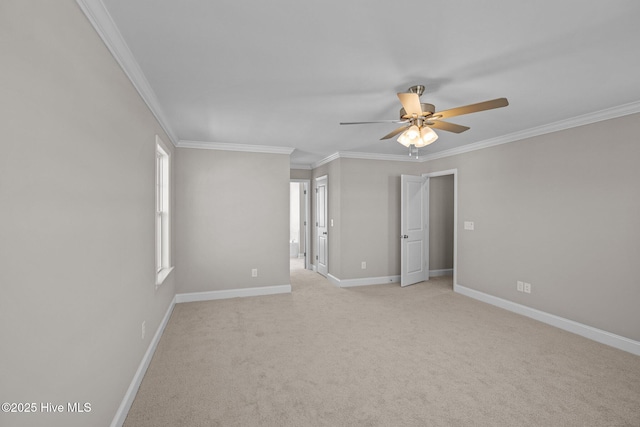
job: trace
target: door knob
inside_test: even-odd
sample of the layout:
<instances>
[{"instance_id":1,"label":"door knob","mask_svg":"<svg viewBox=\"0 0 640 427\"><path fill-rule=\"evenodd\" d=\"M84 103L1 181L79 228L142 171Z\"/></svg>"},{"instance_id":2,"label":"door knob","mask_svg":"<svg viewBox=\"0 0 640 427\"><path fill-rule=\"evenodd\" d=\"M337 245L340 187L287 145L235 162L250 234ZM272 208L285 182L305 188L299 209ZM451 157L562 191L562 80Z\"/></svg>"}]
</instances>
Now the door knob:
<instances>
[{"instance_id":1,"label":"door knob","mask_svg":"<svg viewBox=\"0 0 640 427\"><path fill-rule=\"evenodd\" d=\"M404 239L406 239L410 236L406 235L403 235L402 238Z\"/></svg>"}]
</instances>

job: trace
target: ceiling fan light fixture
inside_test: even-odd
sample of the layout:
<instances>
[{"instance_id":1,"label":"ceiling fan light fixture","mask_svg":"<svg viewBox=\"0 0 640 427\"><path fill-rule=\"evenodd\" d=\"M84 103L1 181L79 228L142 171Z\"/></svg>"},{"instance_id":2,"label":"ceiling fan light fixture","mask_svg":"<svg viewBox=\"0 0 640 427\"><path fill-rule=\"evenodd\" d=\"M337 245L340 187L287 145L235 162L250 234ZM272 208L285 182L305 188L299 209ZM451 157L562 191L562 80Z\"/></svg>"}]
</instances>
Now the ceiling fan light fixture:
<instances>
[{"instance_id":1,"label":"ceiling fan light fixture","mask_svg":"<svg viewBox=\"0 0 640 427\"><path fill-rule=\"evenodd\" d=\"M427 126L423 126L420 132L420 141L421 145L419 145L419 147L423 147L430 144L434 142L438 139L438 136L436 132L431 128Z\"/></svg>"},{"instance_id":2,"label":"ceiling fan light fixture","mask_svg":"<svg viewBox=\"0 0 640 427\"><path fill-rule=\"evenodd\" d=\"M397 140L398 142L406 147L411 147L409 146L413 143L411 139L406 135L408 133L405 131L399 136Z\"/></svg>"},{"instance_id":3,"label":"ceiling fan light fixture","mask_svg":"<svg viewBox=\"0 0 640 427\"><path fill-rule=\"evenodd\" d=\"M405 133L407 137L411 140L415 140L419 138L420 136L420 132L419 128L415 125L413 125L409 127L409 128Z\"/></svg>"},{"instance_id":4,"label":"ceiling fan light fixture","mask_svg":"<svg viewBox=\"0 0 640 427\"><path fill-rule=\"evenodd\" d=\"M408 129L401 134L397 140L398 142L407 147L414 145L420 141L420 131L417 125L411 125Z\"/></svg>"},{"instance_id":5,"label":"ceiling fan light fixture","mask_svg":"<svg viewBox=\"0 0 640 427\"><path fill-rule=\"evenodd\" d=\"M417 139L416 141L415 139L414 146L417 148L421 148L427 145L428 144L424 143L422 139Z\"/></svg>"}]
</instances>

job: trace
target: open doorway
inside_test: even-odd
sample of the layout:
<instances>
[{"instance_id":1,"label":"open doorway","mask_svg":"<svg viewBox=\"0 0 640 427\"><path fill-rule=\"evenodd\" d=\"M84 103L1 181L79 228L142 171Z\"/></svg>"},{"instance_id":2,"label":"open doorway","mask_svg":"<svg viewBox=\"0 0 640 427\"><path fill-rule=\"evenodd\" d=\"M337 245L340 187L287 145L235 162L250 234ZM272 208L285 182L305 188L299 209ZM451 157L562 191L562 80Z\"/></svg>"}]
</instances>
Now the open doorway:
<instances>
[{"instance_id":1,"label":"open doorway","mask_svg":"<svg viewBox=\"0 0 640 427\"><path fill-rule=\"evenodd\" d=\"M426 174L429 178L429 230L429 255L430 277L436 277L445 276L450 278L452 289L456 283L457 257L456 241L457 237L457 170L454 169Z\"/></svg>"},{"instance_id":2,"label":"open doorway","mask_svg":"<svg viewBox=\"0 0 640 427\"><path fill-rule=\"evenodd\" d=\"M454 224L453 217L454 200L453 187L453 175L445 175L437 177L430 178L429 196L430 200L429 207L430 213L429 217L430 239L429 245L430 247L429 256L430 276L438 276L453 275L453 228Z\"/></svg>"},{"instance_id":3,"label":"open doorway","mask_svg":"<svg viewBox=\"0 0 640 427\"><path fill-rule=\"evenodd\" d=\"M308 254L310 253L308 249L310 238L309 225L310 221L309 214L309 192L310 180L290 180L290 229L289 240L290 270L305 269L309 268Z\"/></svg>"}]
</instances>

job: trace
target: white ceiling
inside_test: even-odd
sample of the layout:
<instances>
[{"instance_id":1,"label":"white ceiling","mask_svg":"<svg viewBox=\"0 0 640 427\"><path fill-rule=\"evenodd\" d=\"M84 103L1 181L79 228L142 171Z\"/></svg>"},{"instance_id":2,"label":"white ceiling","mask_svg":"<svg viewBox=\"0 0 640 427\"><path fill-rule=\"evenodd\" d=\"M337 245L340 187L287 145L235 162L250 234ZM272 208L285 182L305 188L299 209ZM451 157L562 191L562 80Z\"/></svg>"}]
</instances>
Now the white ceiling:
<instances>
[{"instance_id":1,"label":"white ceiling","mask_svg":"<svg viewBox=\"0 0 640 427\"><path fill-rule=\"evenodd\" d=\"M443 1L326 0L313 2L296 0L247 1L227 0L101 0L142 72L155 102L156 114L175 141L294 147L290 160L295 164L312 164L338 151L405 156L409 151L394 140L378 140L398 125L390 124L340 126L338 122L395 119L401 106L395 94L417 83L427 86L422 99L440 110L507 96L509 107L451 118L451 122L472 127L462 135L438 131L440 139L420 152L427 155L514 134L640 101L640 3L636 0L591 1L577 0L548 0L526 1L483 0ZM79 0L80 5L100 0Z\"/></svg>"}]
</instances>

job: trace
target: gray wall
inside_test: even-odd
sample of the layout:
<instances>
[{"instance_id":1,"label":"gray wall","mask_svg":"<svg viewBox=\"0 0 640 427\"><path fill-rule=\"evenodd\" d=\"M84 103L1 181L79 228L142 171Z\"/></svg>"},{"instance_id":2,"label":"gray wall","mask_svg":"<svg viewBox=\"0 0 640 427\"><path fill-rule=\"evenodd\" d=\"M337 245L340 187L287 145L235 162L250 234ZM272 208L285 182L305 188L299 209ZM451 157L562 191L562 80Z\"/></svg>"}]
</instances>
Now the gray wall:
<instances>
[{"instance_id":1,"label":"gray wall","mask_svg":"<svg viewBox=\"0 0 640 427\"><path fill-rule=\"evenodd\" d=\"M444 176L434 177L430 178L429 187L429 270L440 270L453 269L454 237L454 179L453 175L446 175Z\"/></svg>"},{"instance_id":2,"label":"gray wall","mask_svg":"<svg viewBox=\"0 0 640 427\"><path fill-rule=\"evenodd\" d=\"M349 279L400 275L400 174L421 174L418 170L421 166L419 163L353 159L342 159L341 205L342 209L342 270L339 279ZM367 261L367 270L361 269L361 261Z\"/></svg>"},{"instance_id":3,"label":"gray wall","mask_svg":"<svg viewBox=\"0 0 640 427\"><path fill-rule=\"evenodd\" d=\"M312 171L309 169L290 169L290 178L293 179L305 179L310 180L312 177Z\"/></svg>"},{"instance_id":4,"label":"gray wall","mask_svg":"<svg viewBox=\"0 0 640 427\"><path fill-rule=\"evenodd\" d=\"M154 257L155 134L159 134L170 146L170 141L74 1L38 2L3 0L0 6L0 75L0 126L3 144L0 160L0 397L3 402L91 402L90 414L0 414L0 426L109 426L174 294L174 271L156 292ZM146 321L146 339L141 339L141 322Z\"/></svg>"},{"instance_id":5,"label":"gray wall","mask_svg":"<svg viewBox=\"0 0 640 427\"><path fill-rule=\"evenodd\" d=\"M640 256L640 194L638 190L640 149L640 115L636 114L429 162L425 165L429 171L458 168L458 284L632 339L640 341L640 280L637 275ZM532 294L516 292L516 283L519 279L532 284ZM463 221L475 221L475 231L464 231Z\"/></svg>"},{"instance_id":6,"label":"gray wall","mask_svg":"<svg viewBox=\"0 0 640 427\"><path fill-rule=\"evenodd\" d=\"M314 179L325 174L329 176L329 218L334 220L334 226L329 228L329 273L341 280L363 278L388 276L400 274L400 248L399 244L400 218L400 174L419 174L423 165L419 163L339 158L313 170ZM315 198L312 197L312 224L315 225ZM314 255L312 259L315 265L315 236L312 231L312 251ZM367 270L361 269L361 261L367 262Z\"/></svg>"},{"instance_id":7,"label":"gray wall","mask_svg":"<svg viewBox=\"0 0 640 427\"><path fill-rule=\"evenodd\" d=\"M267 154L181 148L176 150L176 268L178 293L224 290L289 284L289 155ZM251 277L251 268L258 268L258 278Z\"/></svg>"}]
</instances>

